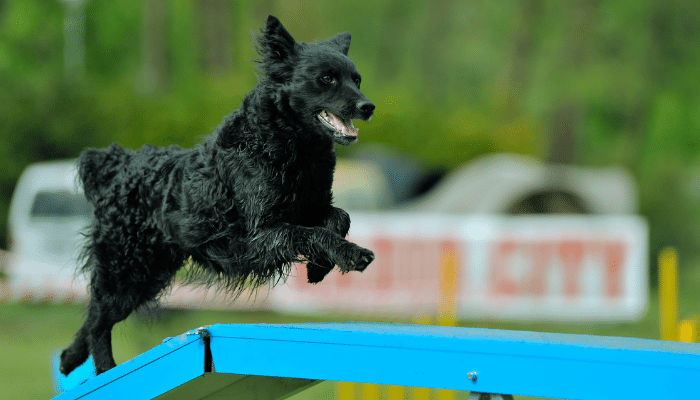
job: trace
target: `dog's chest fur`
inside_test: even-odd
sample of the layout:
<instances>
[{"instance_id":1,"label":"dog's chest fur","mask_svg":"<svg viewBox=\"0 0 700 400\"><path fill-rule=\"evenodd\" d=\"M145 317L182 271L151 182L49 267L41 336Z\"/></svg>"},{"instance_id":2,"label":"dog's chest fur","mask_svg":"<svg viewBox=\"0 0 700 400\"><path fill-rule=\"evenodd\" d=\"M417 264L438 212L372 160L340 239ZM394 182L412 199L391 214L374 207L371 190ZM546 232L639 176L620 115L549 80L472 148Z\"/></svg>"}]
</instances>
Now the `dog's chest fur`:
<instances>
[{"instance_id":1,"label":"dog's chest fur","mask_svg":"<svg viewBox=\"0 0 700 400\"><path fill-rule=\"evenodd\" d=\"M336 163L336 156L331 139L311 132L306 132L302 126L291 124L287 120L284 127L273 119L262 126L259 121L252 121L248 101L244 101L242 108L226 119L206 146L217 149L217 167L223 183L230 189L240 215L245 219L259 219L251 225L281 222L307 226L320 225L323 213L331 206L333 174ZM259 110L259 104L254 107ZM248 221L249 228L252 221Z\"/></svg>"},{"instance_id":2,"label":"dog's chest fur","mask_svg":"<svg viewBox=\"0 0 700 400\"><path fill-rule=\"evenodd\" d=\"M272 198L265 198L263 202L264 206L259 212L268 215L260 215L265 219L269 218L297 225L313 226L319 224L323 213L331 205L332 197L331 189L336 161L336 156L331 143L305 143L305 141L299 141L294 143L286 143L279 146L272 157L267 157L269 153L264 152L249 156L260 164L256 167L260 181L256 183L265 188L259 193L263 197L270 193L274 193L279 196Z\"/></svg>"}]
</instances>

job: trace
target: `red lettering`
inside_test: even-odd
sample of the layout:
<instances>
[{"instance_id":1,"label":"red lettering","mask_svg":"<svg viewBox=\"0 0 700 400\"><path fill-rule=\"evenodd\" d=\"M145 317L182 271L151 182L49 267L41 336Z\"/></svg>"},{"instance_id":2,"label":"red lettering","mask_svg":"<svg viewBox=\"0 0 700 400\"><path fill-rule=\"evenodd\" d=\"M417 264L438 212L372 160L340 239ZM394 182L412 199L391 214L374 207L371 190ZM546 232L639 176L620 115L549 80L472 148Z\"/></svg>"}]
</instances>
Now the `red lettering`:
<instances>
[{"instance_id":1,"label":"red lettering","mask_svg":"<svg viewBox=\"0 0 700 400\"><path fill-rule=\"evenodd\" d=\"M522 246L526 246L530 248L530 253L534 264L531 272L531 277L529 280L529 292L535 295L541 296L544 295L546 289L545 286L547 271L550 265L552 256L554 253L555 243L546 241L544 242L531 242L523 243Z\"/></svg>"},{"instance_id":2,"label":"red lettering","mask_svg":"<svg viewBox=\"0 0 700 400\"><path fill-rule=\"evenodd\" d=\"M576 295L579 291L580 273L584 251L584 247L582 241L563 241L559 247L559 255L560 255L563 267L564 279L564 291L567 296L572 297Z\"/></svg>"},{"instance_id":3,"label":"red lettering","mask_svg":"<svg viewBox=\"0 0 700 400\"><path fill-rule=\"evenodd\" d=\"M495 243L490 264L490 292L494 295L514 296L520 294L530 294L536 296L543 296L551 289L546 287L549 275L554 271L550 270L556 265L561 265L563 280L563 293L568 297L574 297L580 294L582 289L581 283L584 257L594 257L605 270L606 294L611 297L621 296L622 274L627 248L626 243L619 241L592 242L585 240L564 240L560 242L548 241L519 241L512 239L505 239ZM561 263L553 263L553 257L557 258Z\"/></svg>"},{"instance_id":4,"label":"red lettering","mask_svg":"<svg viewBox=\"0 0 700 400\"><path fill-rule=\"evenodd\" d=\"M617 297L621 295L622 268L625 260L627 249L627 244L621 241L606 243L605 250L605 259L607 270L607 294L611 297Z\"/></svg>"},{"instance_id":5,"label":"red lettering","mask_svg":"<svg viewBox=\"0 0 700 400\"><path fill-rule=\"evenodd\" d=\"M517 286L515 281L510 276L507 269L508 263L511 260L516 248L516 243L512 240L503 240L495 245L492 259L491 278L490 286L494 295L514 295L517 291Z\"/></svg>"},{"instance_id":6,"label":"red lettering","mask_svg":"<svg viewBox=\"0 0 700 400\"><path fill-rule=\"evenodd\" d=\"M385 238L377 238L374 243L373 250L375 254L375 258L374 265L369 266L374 270L376 269L376 287L381 290L385 290L390 289L393 285L393 263L392 240Z\"/></svg>"}]
</instances>

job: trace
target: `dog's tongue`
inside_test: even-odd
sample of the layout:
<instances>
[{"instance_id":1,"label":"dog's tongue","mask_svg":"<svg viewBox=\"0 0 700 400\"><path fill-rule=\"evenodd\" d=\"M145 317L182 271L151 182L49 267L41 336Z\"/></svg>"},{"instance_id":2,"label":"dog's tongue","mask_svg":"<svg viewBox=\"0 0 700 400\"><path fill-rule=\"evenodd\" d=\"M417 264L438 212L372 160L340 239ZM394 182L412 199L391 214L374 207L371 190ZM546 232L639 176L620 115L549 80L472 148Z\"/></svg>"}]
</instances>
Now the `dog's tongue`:
<instances>
[{"instance_id":1,"label":"dog's tongue","mask_svg":"<svg viewBox=\"0 0 700 400\"><path fill-rule=\"evenodd\" d=\"M358 128L355 128L351 120L348 125L344 124L341 120L331 113L327 113L330 121L334 128L340 132L345 135L354 136L358 136Z\"/></svg>"}]
</instances>

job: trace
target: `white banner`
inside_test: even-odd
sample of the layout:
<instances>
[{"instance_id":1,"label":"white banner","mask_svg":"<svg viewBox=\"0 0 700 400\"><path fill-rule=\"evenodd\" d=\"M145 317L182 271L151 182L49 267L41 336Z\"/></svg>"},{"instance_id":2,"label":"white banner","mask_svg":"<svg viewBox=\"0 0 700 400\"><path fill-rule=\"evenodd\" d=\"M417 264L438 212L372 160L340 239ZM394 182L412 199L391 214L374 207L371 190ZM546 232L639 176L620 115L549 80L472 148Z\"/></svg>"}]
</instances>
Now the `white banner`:
<instances>
[{"instance_id":1,"label":"white banner","mask_svg":"<svg viewBox=\"0 0 700 400\"><path fill-rule=\"evenodd\" d=\"M306 313L336 311L363 314L399 313L404 315L435 314L440 310L454 310L458 318L481 318L513 320L598 320L607 321L634 320L645 312L648 300L648 235L645 220L635 216L535 216L519 217L407 214L370 214L352 213L350 240L375 251L376 259L364 273L353 272L343 275L335 271L317 285L306 284L304 267L299 265L285 287L274 289L270 296L270 306L281 311Z\"/></svg>"},{"instance_id":2,"label":"white banner","mask_svg":"<svg viewBox=\"0 0 700 400\"><path fill-rule=\"evenodd\" d=\"M286 283L268 291L265 287L252 295L246 294L235 300L215 290L177 284L162 300L165 306L184 308L264 309L305 314L331 312L352 314L399 315L406 317L447 312L458 318L481 318L506 320L623 321L634 320L645 312L648 300L648 236L646 222L637 216L541 216L513 217L486 215L437 215L410 213L353 213L349 240L374 251L376 259L363 273L340 274L337 269L316 285L307 284L305 266L297 265ZM85 301L87 281L74 275L72 266L55 267L48 264L13 257L5 252L4 262L9 279L0 284L0 300L59 302Z\"/></svg>"}]
</instances>

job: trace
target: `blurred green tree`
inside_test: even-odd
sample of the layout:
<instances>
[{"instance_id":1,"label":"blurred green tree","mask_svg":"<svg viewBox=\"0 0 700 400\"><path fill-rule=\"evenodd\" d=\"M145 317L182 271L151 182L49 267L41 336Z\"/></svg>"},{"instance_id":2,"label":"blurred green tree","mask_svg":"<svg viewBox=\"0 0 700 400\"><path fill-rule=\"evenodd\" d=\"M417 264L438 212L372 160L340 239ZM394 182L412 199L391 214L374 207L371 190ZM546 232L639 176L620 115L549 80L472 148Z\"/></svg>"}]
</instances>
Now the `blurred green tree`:
<instances>
[{"instance_id":1,"label":"blurred green tree","mask_svg":"<svg viewBox=\"0 0 700 400\"><path fill-rule=\"evenodd\" d=\"M643 0L638 2L582 0L567 2L540 0L469 1L323 0L314 3L289 1L157 0L87 1L80 10L84 19L82 72L77 79L67 79L66 60L67 3L62 1L0 0L0 246L4 246L6 210L14 184L23 167L34 161L77 156L85 146L104 146L115 141L134 149L144 144L191 146L217 126L222 117L234 109L256 82L252 36L270 12L278 16L300 41L316 40L347 30L354 34L350 54L364 76L363 90L378 106L373 122L361 125L361 143L381 142L419 156L436 167L453 168L481 154L502 150L534 155L553 162L586 165L621 164L631 169L639 181L642 213L651 221L652 253L664 244L676 244L684 254L700 255L700 191L696 182L700 174L700 82L697 78L700 55L700 3L695 0Z\"/></svg>"}]
</instances>

